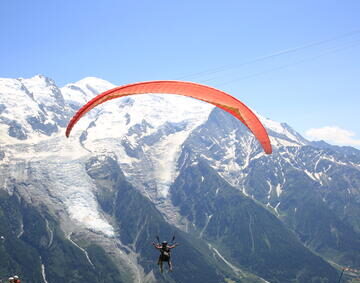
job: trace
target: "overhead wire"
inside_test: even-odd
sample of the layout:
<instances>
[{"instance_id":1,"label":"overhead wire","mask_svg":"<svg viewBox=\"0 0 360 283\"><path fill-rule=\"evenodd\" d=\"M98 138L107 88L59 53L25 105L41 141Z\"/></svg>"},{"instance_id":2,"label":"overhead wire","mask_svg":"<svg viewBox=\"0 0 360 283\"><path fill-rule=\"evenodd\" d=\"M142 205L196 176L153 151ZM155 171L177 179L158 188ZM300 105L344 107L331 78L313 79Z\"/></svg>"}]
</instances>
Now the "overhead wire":
<instances>
[{"instance_id":1,"label":"overhead wire","mask_svg":"<svg viewBox=\"0 0 360 283\"><path fill-rule=\"evenodd\" d=\"M258 57L236 64L230 64L215 68L210 69L181 76L177 77L176 80L193 79L197 77L207 76L210 75L222 72L233 69L239 68L243 66L263 61L284 55L297 52L303 50L314 47L323 45L332 42L348 37L358 34L360 34L360 29L357 29L350 32L336 36L326 39L309 43L292 48L282 50L266 55Z\"/></svg>"},{"instance_id":2,"label":"overhead wire","mask_svg":"<svg viewBox=\"0 0 360 283\"><path fill-rule=\"evenodd\" d=\"M303 59L279 66L262 71L248 75L236 78L223 82L217 83L216 86L221 86L229 84L243 80L255 77L283 69L296 65L297 65L318 59L329 54L337 53L352 47L360 45L360 39L355 41L350 44L343 46L329 49L322 53L315 56L308 57ZM202 83L218 80L218 78L213 78L209 79L200 81Z\"/></svg>"}]
</instances>

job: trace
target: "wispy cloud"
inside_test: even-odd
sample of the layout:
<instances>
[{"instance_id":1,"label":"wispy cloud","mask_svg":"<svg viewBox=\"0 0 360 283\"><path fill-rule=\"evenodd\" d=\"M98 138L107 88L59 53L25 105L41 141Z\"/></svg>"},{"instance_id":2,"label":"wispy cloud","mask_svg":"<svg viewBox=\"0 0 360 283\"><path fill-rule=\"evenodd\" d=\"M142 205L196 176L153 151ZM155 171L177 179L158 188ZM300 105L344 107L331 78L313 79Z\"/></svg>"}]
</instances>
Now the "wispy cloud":
<instances>
[{"instance_id":1,"label":"wispy cloud","mask_svg":"<svg viewBox=\"0 0 360 283\"><path fill-rule=\"evenodd\" d=\"M360 139L355 138L356 134L354 132L335 126L325 126L327 127L317 128L312 128L306 131L306 135L309 139L314 140L323 140L327 142L339 145L344 145L360 147Z\"/></svg>"}]
</instances>

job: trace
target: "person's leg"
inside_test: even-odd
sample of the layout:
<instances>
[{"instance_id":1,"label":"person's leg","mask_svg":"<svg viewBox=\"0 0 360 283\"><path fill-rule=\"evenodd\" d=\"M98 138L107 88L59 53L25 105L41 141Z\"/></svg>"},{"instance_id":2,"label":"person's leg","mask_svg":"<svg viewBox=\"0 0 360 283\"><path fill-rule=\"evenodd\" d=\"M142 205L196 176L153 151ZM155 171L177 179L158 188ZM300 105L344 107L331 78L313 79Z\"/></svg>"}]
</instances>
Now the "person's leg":
<instances>
[{"instance_id":1,"label":"person's leg","mask_svg":"<svg viewBox=\"0 0 360 283\"><path fill-rule=\"evenodd\" d=\"M163 273L163 264L162 257L160 254L158 261L157 265L158 264L160 268L161 273L162 271Z\"/></svg>"},{"instance_id":2,"label":"person's leg","mask_svg":"<svg viewBox=\"0 0 360 283\"><path fill-rule=\"evenodd\" d=\"M169 270L172 271L172 263L170 259L169 259L168 263L169 267Z\"/></svg>"}]
</instances>

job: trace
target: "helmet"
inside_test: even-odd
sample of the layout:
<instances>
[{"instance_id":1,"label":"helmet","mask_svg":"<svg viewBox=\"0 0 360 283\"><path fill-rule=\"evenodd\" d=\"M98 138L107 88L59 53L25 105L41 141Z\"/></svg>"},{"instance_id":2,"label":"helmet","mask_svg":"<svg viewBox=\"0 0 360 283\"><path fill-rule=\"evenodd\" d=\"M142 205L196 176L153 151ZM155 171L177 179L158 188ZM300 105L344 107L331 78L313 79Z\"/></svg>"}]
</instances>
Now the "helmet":
<instances>
[{"instance_id":1,"label":"helmet","mask_svg":"<svg viewBox=\"0 0 360 283\"><path fill-rule=\"evenodd\" d=\"M164 245L167 245L167 241L164 241L163 240L162 245L166 246Z\"/></svg>"},{"instance_id":2,"label":"helmet","mask_svg":"<svg viewBox=\"0 0 360 283\"><path fill-rule=\"evenodd\" d=\"M7 280L12 281L15 279L13 277L8 277L10 278Z\"/></svg>"},{"instance_id":3,"label":"helmet","mask_svg":"<svg viewBox=\"0 0 360 283\"><path fill-rule=\"evenodd\" d=\"M15 274L14 279L18 279L20 278L16 275Z\"/></svg>"}]
</instances>

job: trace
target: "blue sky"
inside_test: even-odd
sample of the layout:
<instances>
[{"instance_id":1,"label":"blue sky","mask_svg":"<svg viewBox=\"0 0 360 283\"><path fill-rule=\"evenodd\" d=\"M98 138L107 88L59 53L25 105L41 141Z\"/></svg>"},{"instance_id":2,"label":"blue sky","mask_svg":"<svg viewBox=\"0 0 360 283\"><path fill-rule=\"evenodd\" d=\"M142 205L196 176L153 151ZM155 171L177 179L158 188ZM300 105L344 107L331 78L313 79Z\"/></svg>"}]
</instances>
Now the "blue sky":
<instances>
[{"instance_id":1,"label":"blue sky","mask_svg":"<svg viewBox=\"0 0 360 283\"><path fill-rule=\"evenodd\" d=\"M224 90L235 96L263 115L275 120L287 123L304 135L315 138L325 138L333 143L347 144L360 147L360 1L305 0L299 1L282 0L244 1L186 0L88 1L2 0L0 4L0 77L30 77L37 74L43 74L54 79L59 86L90 76L100 77L118 85L137 81L161 79L182 79L204 83ZM261 60L256 59L289 49L293 51Z\"/></svg>"}]
</instances>

